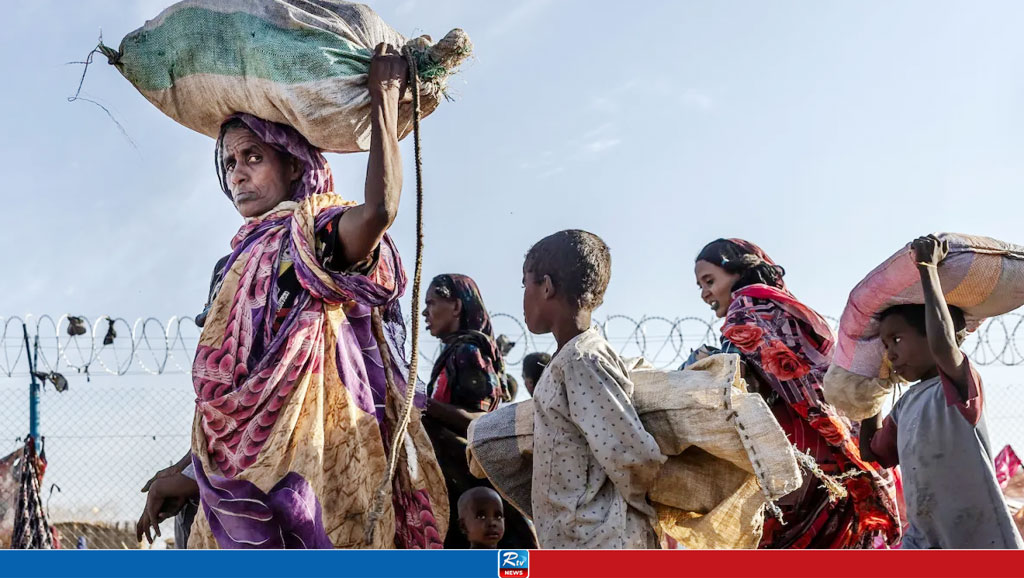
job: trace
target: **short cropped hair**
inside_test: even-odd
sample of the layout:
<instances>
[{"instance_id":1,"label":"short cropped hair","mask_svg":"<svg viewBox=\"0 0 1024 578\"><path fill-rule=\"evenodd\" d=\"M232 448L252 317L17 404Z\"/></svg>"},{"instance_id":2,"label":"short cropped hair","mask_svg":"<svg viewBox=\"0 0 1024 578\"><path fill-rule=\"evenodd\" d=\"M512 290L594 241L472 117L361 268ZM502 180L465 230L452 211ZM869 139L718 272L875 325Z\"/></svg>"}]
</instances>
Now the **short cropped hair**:
<instances>
[{"instance_id":1,"label":"short cropped hair","mask_svg":"<svg viewBox=\"0 0 1024 578\"><path fill-rule=\"evenodd\" d=\"M532 379L535 383L539 381L542 375L544 370L551 360L551 355L543 352L534 352L527 355L523 361L523 374L525 378Z\"/></svg>"},{"instance_id":2,"label":"short cropped hair","mask_svg":"<svg viewBox=\"0 0 1024 578\"><path fill-rule=\"evenodd\" d=\"M580 230L565 230L551 235L536 243L526 255L524 271L532 273L538 281L546 275L550 278L556 290L564 294L569 303L585 311L592 311L601 305L610 279L611 271L610 249L599 236Z\"/></svg>"},{"instance_id":3,"label":"short cropped hair","mask_svg":"<svg viewBox=\"0 0 1024 578\"><path fill-rule=\"evenodd\" d=\"M470 503L480 498L489 498L496 499L498 503L503 505L503 502L499 494L494 490L485 486L476 486L462 493L457 502L457 510L460 520L465 509L469 507Z\"/></svg>"},{"instance_id":4,"label":"short cropped hair","mask_svg":"<svg viewBox=\"0 0 1024 578\"><path fill-rule=\"evenodd\" d=\"M927 336L926 319L926 310L924 305L918 304L903 304L890 307L879 314L877 318L880 323L889 317L899 316L922 336ZM952 318L958 346L962 344L967 336L965 315L959 307L949 305L948 309Z\"/></svg>"}]
</instances>

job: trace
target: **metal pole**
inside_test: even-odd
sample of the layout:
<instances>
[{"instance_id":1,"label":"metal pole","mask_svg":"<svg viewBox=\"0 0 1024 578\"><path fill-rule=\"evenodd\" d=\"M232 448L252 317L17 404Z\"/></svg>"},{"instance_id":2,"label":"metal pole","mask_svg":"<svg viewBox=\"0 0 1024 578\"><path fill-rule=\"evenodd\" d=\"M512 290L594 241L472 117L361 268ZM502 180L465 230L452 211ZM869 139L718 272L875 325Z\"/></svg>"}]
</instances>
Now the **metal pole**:
<instances>
[{"instance_id":1,"label":"metal pole","mask_svg":"<svg viewBox=\"0 0 1024 578\"><path fill-rule=\"evenodd\" d=\"M27 325L23 323L23 330L26 352L28 359L31 378L29 403L30 419L30 430L29 434L37 443L39 438L39 399L40 385L37 380L35 368L35 363L30 346L27 329Z\"/></svg>"}]
</instances>

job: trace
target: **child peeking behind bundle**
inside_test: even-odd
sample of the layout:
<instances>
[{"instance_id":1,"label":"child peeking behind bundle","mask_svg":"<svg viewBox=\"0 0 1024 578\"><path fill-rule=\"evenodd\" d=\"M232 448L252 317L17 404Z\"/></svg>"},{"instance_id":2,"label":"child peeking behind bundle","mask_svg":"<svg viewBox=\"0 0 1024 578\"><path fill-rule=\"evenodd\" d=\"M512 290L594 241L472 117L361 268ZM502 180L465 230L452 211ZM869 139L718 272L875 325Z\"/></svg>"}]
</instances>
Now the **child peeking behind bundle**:
<instances>
[{"instance_id":1,"label":"child peeking behind bundle","mask_svg":"<svg viewBox=\"0 0 1024 578\"><path fill-rule=\"evenodd\" d=\"M470 544L470 549L495 549L504 534L504 517L502 500L496 491L487 487L474 487L462 494L457 503L460 529Z\"/></svg>"},{"instance_id":2,"label":"child peeking behind bundle","mask_svg":"<svg viewBox=\"0 0 1024 578\"><path fill-rule=\"evenodd\" d=\"M933 236L917 238L912 245L924 292L924 305L897 305L880 313L880 334L888 358L897 374L913 384L899 400L883 422L879 415L862 422L860 445L863 456L886 467L901 466L909 526L901 545L907 549L1022 549L1021 537L1011 519L994 472L983 411L982 381L971 362L961 351L966 325L962 310L947 306L936 269L948 253L948 245Z\"/></svg>"}]
</instances>

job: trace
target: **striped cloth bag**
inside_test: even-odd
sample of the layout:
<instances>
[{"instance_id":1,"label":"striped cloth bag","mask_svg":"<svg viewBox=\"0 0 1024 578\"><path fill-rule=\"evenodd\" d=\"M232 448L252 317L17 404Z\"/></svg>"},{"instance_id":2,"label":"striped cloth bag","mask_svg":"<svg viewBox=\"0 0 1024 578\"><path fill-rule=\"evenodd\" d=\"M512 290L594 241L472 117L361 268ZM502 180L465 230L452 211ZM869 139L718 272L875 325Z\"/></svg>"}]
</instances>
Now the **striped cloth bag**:
<instances>
[{"instance_id":1,"label":"striped cloth bag","mask_svg":"<svg viewBox=\"0 0 1024 578\"><path fill-rule=\"evenodd\" d=\"M187 0L174 4L139 29L125 36L117 50L102 45L98 48L149 101L176 122L215 139L224 120L234 113L248 113L264 119L293 126L317 148L342 153L368 150L370 138L370 96L365 84L374 48L382 42L412 50L419 74L422 118L434 111L445 91L446 79L473 49L464 31L456 29L434 45L426 35L407 41L366 6L337 0ZM412 107L407 102L399 108L399 134L402 138L412 130Z\"/></svg>"},{"instance_id":2,"label":"striped cloth bag","mask_svg":"<svg viewBox=\"0 0 1024 578\"><path fill-rule=\"evenodd\" d=\"M827 401L855 421L878 414L897 379L888 365L879 335L878 315L891 306L903 304L920 304L924 302L919 273L909 244L867 275L851 292L840 322L837 345L832 363L824 379L824 392ZM988 318L1007 313L1024 305L1024 247L985 237L946 233L936 235L949 243L949 254L937 268L946 300L964 311L969 331L974 331Z\"/></svg>"}]
</instances>

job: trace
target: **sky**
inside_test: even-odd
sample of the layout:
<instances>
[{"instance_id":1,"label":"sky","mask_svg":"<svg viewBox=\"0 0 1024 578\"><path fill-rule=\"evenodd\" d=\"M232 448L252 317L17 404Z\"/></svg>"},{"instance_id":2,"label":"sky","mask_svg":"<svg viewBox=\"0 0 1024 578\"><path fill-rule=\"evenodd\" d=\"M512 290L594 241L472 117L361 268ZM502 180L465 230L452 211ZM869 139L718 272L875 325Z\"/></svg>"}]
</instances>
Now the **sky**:
<instances>
[{"instance_id":1,"label":"sky","mask_svg":"<svg viewBox=\"0 0 1024 578\"><path fill-rule=\"evenodd\" d=\"M744 237L760 245L788 271L787 281L797 296L826 315L839 316L850 289L871 269L917 235L940 230L979 234L1024 243L1017 206L1024 183L1024 81L1019 27L1024 5L1016 2L657 2L405 0L374 2L371 7L402 34L442 36L453 27L465 28L475 43L474 57L450 83L456 101L445 103L423 123L426 233L425 277L452 271L474 276L491 311L521 314L521 259L534 241L563 228L584 228L604 237L613 252L612 282L598 315L708 316L693 279L693 258L702 246L719 237ZM130 137L131 143L101 109L86 102L68 102L82 73L81 61L102 35L110 46L160 12L167 1L68 1L10 2L2 35L0 167L3 197L0 316L75 313L133 318L196 314L205 301L211 269L242 221L220 191L212 167L213 141L163 116L99 56L85 78L83 95L107 105ZM413 262L414 205L411 138L403 142L407 192L392 232L409 267ZM339 194L361 201L366 155L330 156Z\"/></svg>"}]
</instances>

